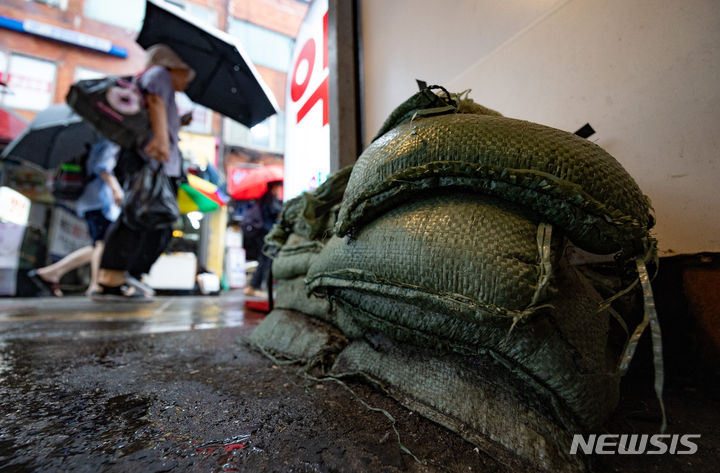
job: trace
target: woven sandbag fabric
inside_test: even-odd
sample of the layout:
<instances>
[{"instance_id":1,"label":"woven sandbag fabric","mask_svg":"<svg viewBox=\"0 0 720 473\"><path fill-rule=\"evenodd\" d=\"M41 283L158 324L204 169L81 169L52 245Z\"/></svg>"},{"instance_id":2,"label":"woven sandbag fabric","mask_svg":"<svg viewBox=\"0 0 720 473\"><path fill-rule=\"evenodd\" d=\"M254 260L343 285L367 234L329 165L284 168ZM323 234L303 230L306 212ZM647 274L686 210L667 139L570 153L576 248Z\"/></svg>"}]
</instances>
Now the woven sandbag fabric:
<instances>
[{"instance_id":1,"label":"woven sandbag fabric","mask_svg":"<svg viewBox=\"0 0 720 473\"><path fill-rule=\"evenodd\" d=\"M382 291L393 291L398 297L427 298L429 304L449 304L477 317L521 318L533 309L533 302L543 302L536 295L542 274L537 241L538 223L534 216L515 205L496 198L469 193L440 194L395 208L369 224L353 239L331 238L308 272L308 287L312 289L327 286L361 288L372 290L382 287Z\"/></svg>"},{"instance_id":2,"label":"woven sandbag fabric","mask_svg":"<svg viewBox=\"0 0 720 473\"><path fill-rule=\"evenodd\" d=\"M617 378L606 365L607 314L595 311L602 298L573 271L573 277L559 275L545 297L538 297L538 287L543 278L542 264L537 239L539 225L536 218L514 205L496 198L469 193L440 194L400 206L367 225L354 239L333 237L309 269L306 283L310 290L330 297L336 308L334 323L347 335L357 331L355 324L366 330L376 330L398 340L441 352L452 352L471 355L492 352L508 364L508 368L525 374L528 381L555 394L583 426L595 426L613 409L616 400ZM549 254L547 259L554 262L556 255ZM350 321L352 326L346 328L343 321Z\"/></svg>"},{"instance_id":3,"label":"woven sandbag fabric","mask_svg":"<svg viewBox=\"0 0 720 473\"><path fill-rule=\"evenodd\" d=\"M352 168L348 167L330 176L323 184L313 191L304 193L297 197L286 202L281 213L281 218L266 237L264 251L273 258L272 269L274 278L278 280L277 294L275 306L281 309L289 309L321 319L328 319L330 313L328 301L306 293L304 286L304 278L314 259L323 248L327 239L331 236L340 202Z\"/></svg>"},{"instance_id":4,"label":"woven sandbag fabric","mask_svg":"<svg viewBox=\"0 0 720 473\"><path fill-rule=\"evenodd\" d=\"M415 112L413 120L408 120L409 111L389 122L396 125L374 141L361 155L354 167L338 217L336 233L341 236L353 233L383 212L432 188L450 187L496 196L528 207L559 228L579 247L595 253L610 253L623 250L628 257L646 253L651 246L648 231L653 222L648 201L632 178L614 158L594 143L567 132L525 121L487 114L463 113L448 105L440 115L423 116L421 110Z\"/></svg>"},{"instance_id":5,"label":"woven sandbag fabric","mask_svg":"<svg viewBox=\"0 0 720 473\"><path fill-rule=\"evenodd\" d=\"M323 241L331 236L336 223L337 213L352 169L351 165L330 176L315 190L304 193L285 202L283 206L279 220L265 237L265 244L263 251L272 257L283 247L292 233L309 240Z\"/></svg>"},{"instance_id":6,"label":"woven sandbag fabric","mask_svg":"<svg viewBox=\"0 0 720 473\"><path fill-rule=\"evenodd\" d=\"M567 429L563 420L557 420L552 409L553 398L529 389L508 370L488 356L466 356L444 353L440 354L421 348L396 343L374 333L366 339L353 340L339 355L332 367L332 374L359 373L384 390L407 408L440 424L457 433L492 457L504 458L509 471L525 472L536 471L575 473L585 470L581 455L569 455L572 435L568 432L580 429ZM502 447L513 452L517 456L508 458Z\"/></svg>"},{"instance_id":7,"label":"woven sandbag fabric","mask_svg":"<svg viewBox=\"0 0 720 473\"><path fill-rule=\"evenodd\" d=\"M618 403L619 376L614 371L617 354L608 358L607 347L608 313L596 313L599 296L574 277L563 276L560 288L563 292L550 299L551 307L512 328L510 320L472 318L451 305L439 303L430 305L425 298L400 298L391 290L386 293L352 289L348 288L325 288L335 306L336 314L331 322L350 338L366 338L358 335L376 332L383 333L402 344L420 347L434 353L455 353L466 356L489 355L538 393L552 396L556 401L552 407L560 418L569 417L573 420L564 425L571 430L575 424L587 429L601 425ZM417 386L417 394L422 396L425 387Z\"/></svg>"},{"instance_id":8,"label":"woven sandbag fabric","mask_svg":"<svg viewBox=\"0 0 720 473\"><path fill-rule=\"evenodd\" d=\"M277 279L290 279L305 275L315 256L322 250L324 246L323 242L315 240L310 240L302 236L292 232L288 237L284 245L279 248L279 250L273 260L272 267L273 276Z\"/></svg>"},{"instance_id":9,"label":"woven sandbag fabric","mask_svg":"<svg viewBox=\"0 0 720 473\"><path fill-rule=\"evenodd\" d=\"M311 294L307 294L305 288L304 275L299 277L291 279L278 279L277 284L276 297L274 307L280 309L287 309L292 310L329 322L334 322L328 300Z\"/></svg>"},{"instance_id":10,"label":"woven sandbag fabric","mask_svg":"<svg viewBox=\"0 0 720 473\"><path fill-rule=\"evenodd\" d=\"M333 327L320 321L310 318L299 312L285 309L275 308L252 333L246 340L252 345L258 348L265 353L295 361L310 362L314 360L322 360L326 354L338 352L347 344L347 340Z\"/></svg>"}]
</instances>

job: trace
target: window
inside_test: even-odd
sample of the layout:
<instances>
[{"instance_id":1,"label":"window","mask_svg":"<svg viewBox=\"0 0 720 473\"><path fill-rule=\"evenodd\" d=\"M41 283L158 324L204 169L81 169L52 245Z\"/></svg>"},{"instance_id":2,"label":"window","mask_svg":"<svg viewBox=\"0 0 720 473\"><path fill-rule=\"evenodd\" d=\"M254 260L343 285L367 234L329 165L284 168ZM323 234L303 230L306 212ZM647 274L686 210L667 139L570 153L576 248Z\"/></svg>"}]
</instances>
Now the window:
<instances>
[{"instance_id":1,"label":"window","mask_svg":"<svg viewBox=\"0 0 720 473\"><path fill-rule=\"evenodd\" d=\"M211 9L194 3L180 0L167 0L165 1L183 10L192 17L201 23L215 27L218 27L218 15L217 11Z\"/></svg>"},{"instance_id":2,"label":"window","mask_svg":"<svg viewBox=\"0 0 720 473\"><path fill-rule=\"evenodd\" d=\"M224 140L226 144L279 153L283 153L284 149L284 111L270 117L251 128L249 128L235 121L228 118L223 118L224 126Z\"/></svg>"},{"instance_id":3,"label":"window","mask_svg":"<svg viewBox=\"0 0 720 473\"><path fill-rule=\"evenodd\" d=\"M138 31L141 27L145 9L145 0L85 0L84 5L84 15L89 18L117 26L134 31Z\"/></svg>"},{"instance_id":4,"label":"window","mask_svg":"<svg viewBox=\"0 0 720 473\"><path fill-rule=\"evenodd\" d=\"M144 17L146 0L85 0L84 5L84 15L89 18L117 26L134 31L139 31ZM217 27L218 23L218 14L215 10L189 2L178 0L171 0L167 2L183 10L196 19L201 22L212 26Z\"/></svg>"},{"instance_id":5,"label":"window","mask_svg":"<svg viewBox=\"0 0 720 473\"><path fill-rule=\"evenodd\" d=\"M288 72L292 56L292 51L294 44L294 40L290 37L235 18L230 18L227 32L239 41L249 56L252 62L259 65L284 72Z\"/></svg>"},{"instance_id":6,"label":"window","mask_svg":"<svg viewBox=\"0 0 720 473\"><path fill-rule=\"evenodd\" d=\"M0 76L7 86L4 92L0 97L0 104L13 108L37 111L48 107L53 101L57 68L55 63L48 61L15 54L7 55L0 53Z\"/></svg>"},{"instance_id":7,"label":"window","mask_svg":"<svg viewBox=\"0 0 720 473\"><path fill-rule=\"evenodd\" d=\"M0 51L0 82L4 83L8 82L7 72L9 61L9 55L2 51Z\"/></svg>"},{"instance_id":8,"label":"window","mask_svg":"<svg viewBox=\"0 0 720 473\"><path fill-rule=\"evenodd\" d=\"M36 3L39 3L58 8L62 10L66 10L67 6L68 0L25 0L28 1L32 1Z\"/></svg>"}]
</instances>

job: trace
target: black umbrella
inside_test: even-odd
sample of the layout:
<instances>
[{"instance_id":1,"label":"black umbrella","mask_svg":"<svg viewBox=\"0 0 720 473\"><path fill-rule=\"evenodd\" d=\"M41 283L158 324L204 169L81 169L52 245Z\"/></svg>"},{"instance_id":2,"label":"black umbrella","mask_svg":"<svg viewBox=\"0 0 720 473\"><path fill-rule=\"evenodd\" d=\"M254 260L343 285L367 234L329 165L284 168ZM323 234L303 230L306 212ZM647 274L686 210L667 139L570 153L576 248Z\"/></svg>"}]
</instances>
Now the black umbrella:
<instances>
[{"instance_id":1,"label":"black umbrella","mask_svg":"<svg viewBox=\"0 0 720 473\"><path fill-rule=\"evenodd\" d=\"M161 0L147 0L144 23L136 40L144 49L161 42L173 49L197 74L185 92L194 102L207 107L250 127L277 113L277 105L274 96L257 72L238 41L226 33L212 27L200 24L180 9Z\"/></svg>"},{"instance_id":2,"label":"black umbrella","mask_svg":"<svg viewBox=\"0 0 720 473\"><path fill-rule=\"evenodd\" d=\"M13 140L2 152L2 158L14 158L33 163L45 169L52 169L82 154L87 150L86 145L91 145L100 140L101 136L66 104L55 104L44 110L40 111L24 131Z\"/></svg>"}]
</instances>

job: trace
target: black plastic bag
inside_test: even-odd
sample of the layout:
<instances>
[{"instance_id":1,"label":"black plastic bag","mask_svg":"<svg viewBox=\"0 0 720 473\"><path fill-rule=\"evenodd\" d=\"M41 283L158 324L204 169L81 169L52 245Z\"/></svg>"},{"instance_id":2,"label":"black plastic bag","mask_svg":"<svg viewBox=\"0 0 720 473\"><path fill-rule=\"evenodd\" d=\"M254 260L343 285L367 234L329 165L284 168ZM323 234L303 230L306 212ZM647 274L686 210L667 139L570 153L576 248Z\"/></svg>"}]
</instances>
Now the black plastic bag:
<instances>
[{"instance_id":1,"label":"black plastic bag","mask_svg":"<svg viewBox=\"0 0 720 473\"><path fill-rule=\"evenodd\" d=\"M172 184L160 165L155 171L149 163L143 166L132 176L123 206L122 216L124 224L134 230L155 230L171 227L181 214L177 203L177 199Z\"/></svg>"},{"instance_id":2,"label":"black plastic bag","mask_svg":"<svg viewBox=\"0 0 720 473\"><path fill-rule=\"evenodd\" d=\"M151 135L151 128L144 94L137 84L137 79L131 76L125 77L109 76L104 78L77 81L71 87L65 100L71 108L107 138L125 148L131 148L142 147L149 139Z\"/></svg>"}]
</instances>

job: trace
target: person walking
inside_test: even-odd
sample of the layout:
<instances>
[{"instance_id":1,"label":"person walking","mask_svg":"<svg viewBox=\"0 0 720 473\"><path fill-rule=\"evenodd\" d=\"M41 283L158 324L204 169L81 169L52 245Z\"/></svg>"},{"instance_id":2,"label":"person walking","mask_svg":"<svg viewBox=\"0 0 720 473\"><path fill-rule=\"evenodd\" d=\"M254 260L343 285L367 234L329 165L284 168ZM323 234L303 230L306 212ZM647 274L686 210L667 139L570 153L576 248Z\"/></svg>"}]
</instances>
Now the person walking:
<instances>
[{"instance_id":1,"label":"person walking","mask_svg":"<svg viewBox=\"0 0 720 473\"><path fill-rule=\"evenodd\" d=\"M85 218L93 244L78 249L53 264L29 271L28 276L44 294L61 297L63 294L59 287L59 281L67 273L90 262L91 268L91 280L86 295L98 289L99 264L103 251L105 234L110 224L118 218L124 193L113 171L116 165L119 146L105 139L91 146L86 163L88 182L76 203L76 211L79 216Z\"/></svg>"},{"instance_id":2,"label":"person walking","mask_svg":"<svg viewBox=\"0 0 720 473\"><path fill-rule=\"evenodd\" d=\"M178 132L181 124L175 100L175 92L185 90L196 73L167 45L158 44L147 50L147 69L139 76L139 85L145 94L153 137L142 149L122 149L119 160L123 181L127 183L148 162L161 167L169 178L180 178L182 171L182 160L178 146ZM111 225L106 236L105 248L100 265L98 289L91 294L94 300L151 300L151 294L132 283L131 278L138 279L145 273L149 272L151 266L164 250L171 238L171 228L151 229L133 229L124 223L123 214Z\"/></svg>"},{"instance_id":3,"label":"person walking","mask_svg":"<svg viewBox=\"0 0 720 473\"><path fill-rule=\"evenodd\" d=\"M265 235L271 230L277 219L282 209L282 202L279 196L282 190L282 182L269 182L267 190L259 200L247 212L249 215L256 214L261 218L262 226L262 230L253 237L257 240L252 243L257 250L257 258L258 264L253 275L250 282L244 291L245 295L256 297L268 297L268 293L262 290L264 283L271 284L268 280L271 268L272 262L271 258L264 254L262 250Z\"/></svg>"}]
</instances>

